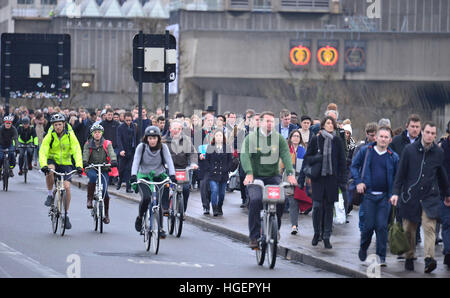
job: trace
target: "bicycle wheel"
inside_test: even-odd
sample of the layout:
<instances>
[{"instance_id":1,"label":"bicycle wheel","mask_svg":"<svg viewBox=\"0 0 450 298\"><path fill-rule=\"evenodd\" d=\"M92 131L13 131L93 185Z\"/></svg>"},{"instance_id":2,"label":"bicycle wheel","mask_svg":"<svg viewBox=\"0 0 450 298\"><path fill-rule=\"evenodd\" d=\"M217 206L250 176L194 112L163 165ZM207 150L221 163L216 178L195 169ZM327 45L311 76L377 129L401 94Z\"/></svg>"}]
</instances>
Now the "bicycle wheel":
<instances>
[{"instance_id":1,"label":"bicycle wheel","mask_svg":"<svg viewBox=\"0 0 450 298\"><path fill-rule=\"evenodd\" d=\"M160 208L156 208L152 210L151 223L151 228L150 226L151 233L150 231L151 235L150 242L151 240L151 245L150 249L152 253L157 254L159 250L160 234L160 216L159 212Z\"/></svg>"},{"instance_id":2,"label":"bicycle wheel","mask_svg":"<svg viewBox=\"0 0 450 298\"><path fill-rule=\"evenodd\" d=\"M261 221L261 233L260 231L261 236L259 240L258 238L258 247L259 248L255 249L256 254L257 264L261 266L262 264L263 266L265 258L267 245L266 243L265 236L265 230L263 221Z\"/></svg>"},{"instance_id":3,"label":"bicycle wheel","mask_svg":"<svg viewBox=\"0 0 450 298\"><path fill-rule=\"evenodd\" d=\"M172 198L174 197L170 198L169 207L169 214L167 218L168 227L168 231L171 236L174 232L175 226L176 206L176 200L175 200Z\"/></svg>"},{"instance_id":4,"label":"bicycle wheel","mask_svg":"<svg viewBox=\"0 0 450 298\"><path fill-rule=\"evenodd\" d=\"M176 201L176 207L174 216L175 222L174 221L175 233L176 237L180 238L182 231L184 216L184 206L183 195L181 194L177 194Z\"/></svg>"},{"instance_id":5,"label":"bicycle wheel","mask_svg":"<svg viewBox=\"0 0 450 298\"><path fill-rule=\"evenodd\" d=\"M25 153L24 161L23 165L24 164L23 170L24 182L26 185L27 181L27 176L28 168L27 153Z\"/></svg>"},{"instance_id":6,"label":"bicycle wheel","mask_svg":"<svg viewBox=\"0 0 450 298\"><path fill-rule=\"evenodd\" d=\"M268 264L270 269L273 269L275 265L276 261L277 252L278 238L278 229L277 216L275 215L270 215L269 220L269 230L267 234L269 238L267 242L268 247L267 252L268 260L267 258Z\"/></svg>"},{"instance_id":7,"label":"bicycle wheel","mask_svg":"<svg viewBox=\"0 0 450 298\"><path fill-rule=\"evenodd\" d=\"M9 173L9 161L8 159L9 157L4 156L5 161L3 165L3 189L4 191L8 191L8 187Z\"/></svg>"},{"instance_id":8,"label":"bicycle wheel","mask_svg":"<svg viewBox=\"0 0 450 298\"><path fill-rule=\"evenodd\" d=\"M93 218L94 227L94 231L97 231L98 229L98 224L97 207L97 201L95 198L93 201L93 207L91 211L91 214Z\"/></svg>"},{"instance_id":9,"label":"bicycle wheel","mask_svg":"<svg viewBox=\"0 0 450 298\"><path fill-rule=\"evenodd\" d=\"M55 234L57 232L58 224L58 219L59 215L57 211L57 209L55 205L52 205L50 210L49 212L50 220L51 218L52 232Z\"/></svg>"},{"instance_id":10,"label":"bicycle wheel","mask_svg":"<svg viewBox=\"0 0 450 298\"><path fill-rule=\"evenodd\" d=\"M64 236L66 228L66 224L67 210L66 194L65 191L61 191L60 195L60 200L59 205L60 203L60 208L59 208L61 216L59 217L60 219L60 226L61 224L60 232L61 236ZM64 216L61 215L65 214L64 215Z\"/></svg>"},{"instance_id":11,"label":"bicycle wheel","mask_svg":"<svg viewBox=\"0 0 450 298\"><path fill-rule=\"evenodd\" d=\"M103 209L104 207L103 202L99 202L98 207L99 214L98 219L98 220L100 227L100 233L103 233L103 211L104 213Z\"/></svg>"},{"instance_id":12,"label":"bicycle wheel","mask_svg":"<svg viewBox=\"0 0 450 298\"><path fill-rule=\"evenodd\" d=\"M149 216L149 212L145 212L144 217L143 215L142 230L141 234L142 233L144 237L144 240L146 251L149 251L151 246L151 240L150 242L151 237L150 222Z\"/></svg>"}]
</instances>

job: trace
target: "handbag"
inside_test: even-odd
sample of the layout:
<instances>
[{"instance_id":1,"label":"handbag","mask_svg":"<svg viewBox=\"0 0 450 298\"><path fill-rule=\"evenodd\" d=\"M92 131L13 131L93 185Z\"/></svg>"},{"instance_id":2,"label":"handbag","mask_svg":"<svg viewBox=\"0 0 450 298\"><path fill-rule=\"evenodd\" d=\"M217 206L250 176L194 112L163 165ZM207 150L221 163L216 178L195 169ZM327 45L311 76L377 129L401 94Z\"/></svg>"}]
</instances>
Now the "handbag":
<instances>
[{"instance_id":1,"label":"handbag","mask_svg":"<svg viewBox=\"0 0 450 298\"><path fill-rule=\"evenodd\" d=\"M319 137L317 137L317 145L318 151L315 155L307 157L306 162L304 161L303 173L309 178L311 179L315 179L319 178L321 173L323 156L320 149L319 142Z\"/></svg>"},{"instance_id":2,"label":"handbag","mask_svg":"<svg viewBox=\"0 0 450 298\"><path fill-rule=\"evenodd\" d=\"M352 205L354 205L359 206L362 202L364 195L364 193L358 193L354 180L355 179L350 179L349 184L349 191L351 191L352 201ZM367 148L364 161L363 166L361 173L361 175L363 175L365 170L368 154L369 148Z\"/></svg>"},{"instance_id":3,"label":"handbag","mask_svg":"<svg viewBox=\"0 0 450 298\"><path fill-rule=\"evenodd\" d=\"M410 244L400 222L396 221L395 214L396 208L397 207L393 206L392 213L392 220L388 228L388 240L391 253L395 255L400 255L410 250Z\"/></svg>"}]
</instances>

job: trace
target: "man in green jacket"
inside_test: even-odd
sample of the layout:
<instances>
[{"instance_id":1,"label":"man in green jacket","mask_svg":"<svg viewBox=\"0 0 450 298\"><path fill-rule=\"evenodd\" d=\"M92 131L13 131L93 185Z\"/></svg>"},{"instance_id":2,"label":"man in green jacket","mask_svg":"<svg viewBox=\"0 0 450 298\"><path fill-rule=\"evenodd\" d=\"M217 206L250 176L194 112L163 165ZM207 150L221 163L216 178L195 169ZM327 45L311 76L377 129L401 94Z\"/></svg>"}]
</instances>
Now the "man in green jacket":
<instances>
[{"instance_id":1,"label":"man in green jacket","mask_svg":"<svg viewBox=\"0 0 450 298\"><path fill-rule=\"evenodd\" d=\"M273 112L263 112L260 116L260 128L250 134L246 137L242 146L240 157L242 168L246 174L244 185L251 183L256 179L262 180L265 185L277 185L281 183L279 164L280 157L285 167L288 177L288 182L292 185L297 185L297 183L288 145L284 137L275 130L275 120ZM257 240L260 236L260 213L263 207L262 202L262 192L254 188L248 189L249 201L249 217L248 221L249 225L249 236L250 240L249 247L253 249L258 247ZM278 228L280 228L284 205L280 204L277 207Z\"/></svg>"},{"instance_id":2,"label":"man in green jacket","mask_svg":"<svg viewBox=\"0 0 450 298\"><path fill-rule=\"evenodd\" d=\"M47 198L45 202L45 206L52 206L54 199L53 192L54 178L54 174L49 170L53 168L56 172L65 173L71 172L73 168L72 157L73 156L78 173L81 174L83 165L81 149L73 130L69 131L65 128L65 116L59 113L52 116L50 121L52 125L52 129L47 134L43 140L39 152L39 162L41 166L41 171L45 173L48 192ZM64 186L66 193L67 205L66 209L68 212L71 198L70 189L71 175L64 176ZM70 229L71 225L68 216L65 219L66 225L66 229Z\"/></svg>"}]
</instances>

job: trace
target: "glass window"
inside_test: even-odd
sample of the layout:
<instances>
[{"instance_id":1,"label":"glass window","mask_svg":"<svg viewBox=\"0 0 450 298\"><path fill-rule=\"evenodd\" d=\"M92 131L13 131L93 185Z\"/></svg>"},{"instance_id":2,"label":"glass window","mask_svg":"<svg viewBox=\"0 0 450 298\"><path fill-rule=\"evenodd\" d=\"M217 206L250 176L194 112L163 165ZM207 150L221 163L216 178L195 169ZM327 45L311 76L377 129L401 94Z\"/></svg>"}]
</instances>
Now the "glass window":
<instances>
[{"instance_id":1,"label":"glass window","mask_svg":"<svg viewBox=\"0 0 450 298\"><path fill-rule=\"evenodd\" d=\"M55 5L57 4L57 0L41 0L41 4L44 5Z\"/></svg>"},{"instance_id":2,"label":"glass window","mask_svg":"<svg viewBox=\"0 0 450 298\"><path fill-rule=\"evenodd\" d=\"M271 0L253 0L253 9L256 10L271 10Z\"/></svg>"},{"instance_id":3,"label":"glass window","mask_svg":"<svg viewBox=\"0 0 450 298\"><path fill-rule=\"evenodd\" d=\"M17 0L17 4L34 4L34 0Z\"/></svg>"}]
</instances>

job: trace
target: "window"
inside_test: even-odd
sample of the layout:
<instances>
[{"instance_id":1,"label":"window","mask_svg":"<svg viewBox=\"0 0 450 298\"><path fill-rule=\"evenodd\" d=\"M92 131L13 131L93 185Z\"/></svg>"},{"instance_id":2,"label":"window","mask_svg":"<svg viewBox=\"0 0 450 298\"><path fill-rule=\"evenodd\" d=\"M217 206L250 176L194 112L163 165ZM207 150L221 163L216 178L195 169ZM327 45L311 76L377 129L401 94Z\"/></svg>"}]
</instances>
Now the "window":
<instances>
[{"instance_id":1,"label":"window","mask_svg":"<svg viewBox=\"0 0 450 298\"><path fill-rule=\"evenodd\" d=\"M271 10L271 0L253 0L253 9L256 10Z\"/></svg>"},{"instance_id":2,"label":"window","mask_svg":"<svg viewBox=\"0 0 450 298\"><path fill-rule=\"evenodd\" d=\"M44 5L55 5L57 4L57 0L41 0L41 4Z\"/></svg>"},{"instance_id":3,"label":"window","mask_svg":"<svg viewBox=\"0 0 450 298\"><path fill-rule=\"evenodd\" d=\"M17 0L17 4L34 4L34 0Z\"/></svg>"}]
</instances>

